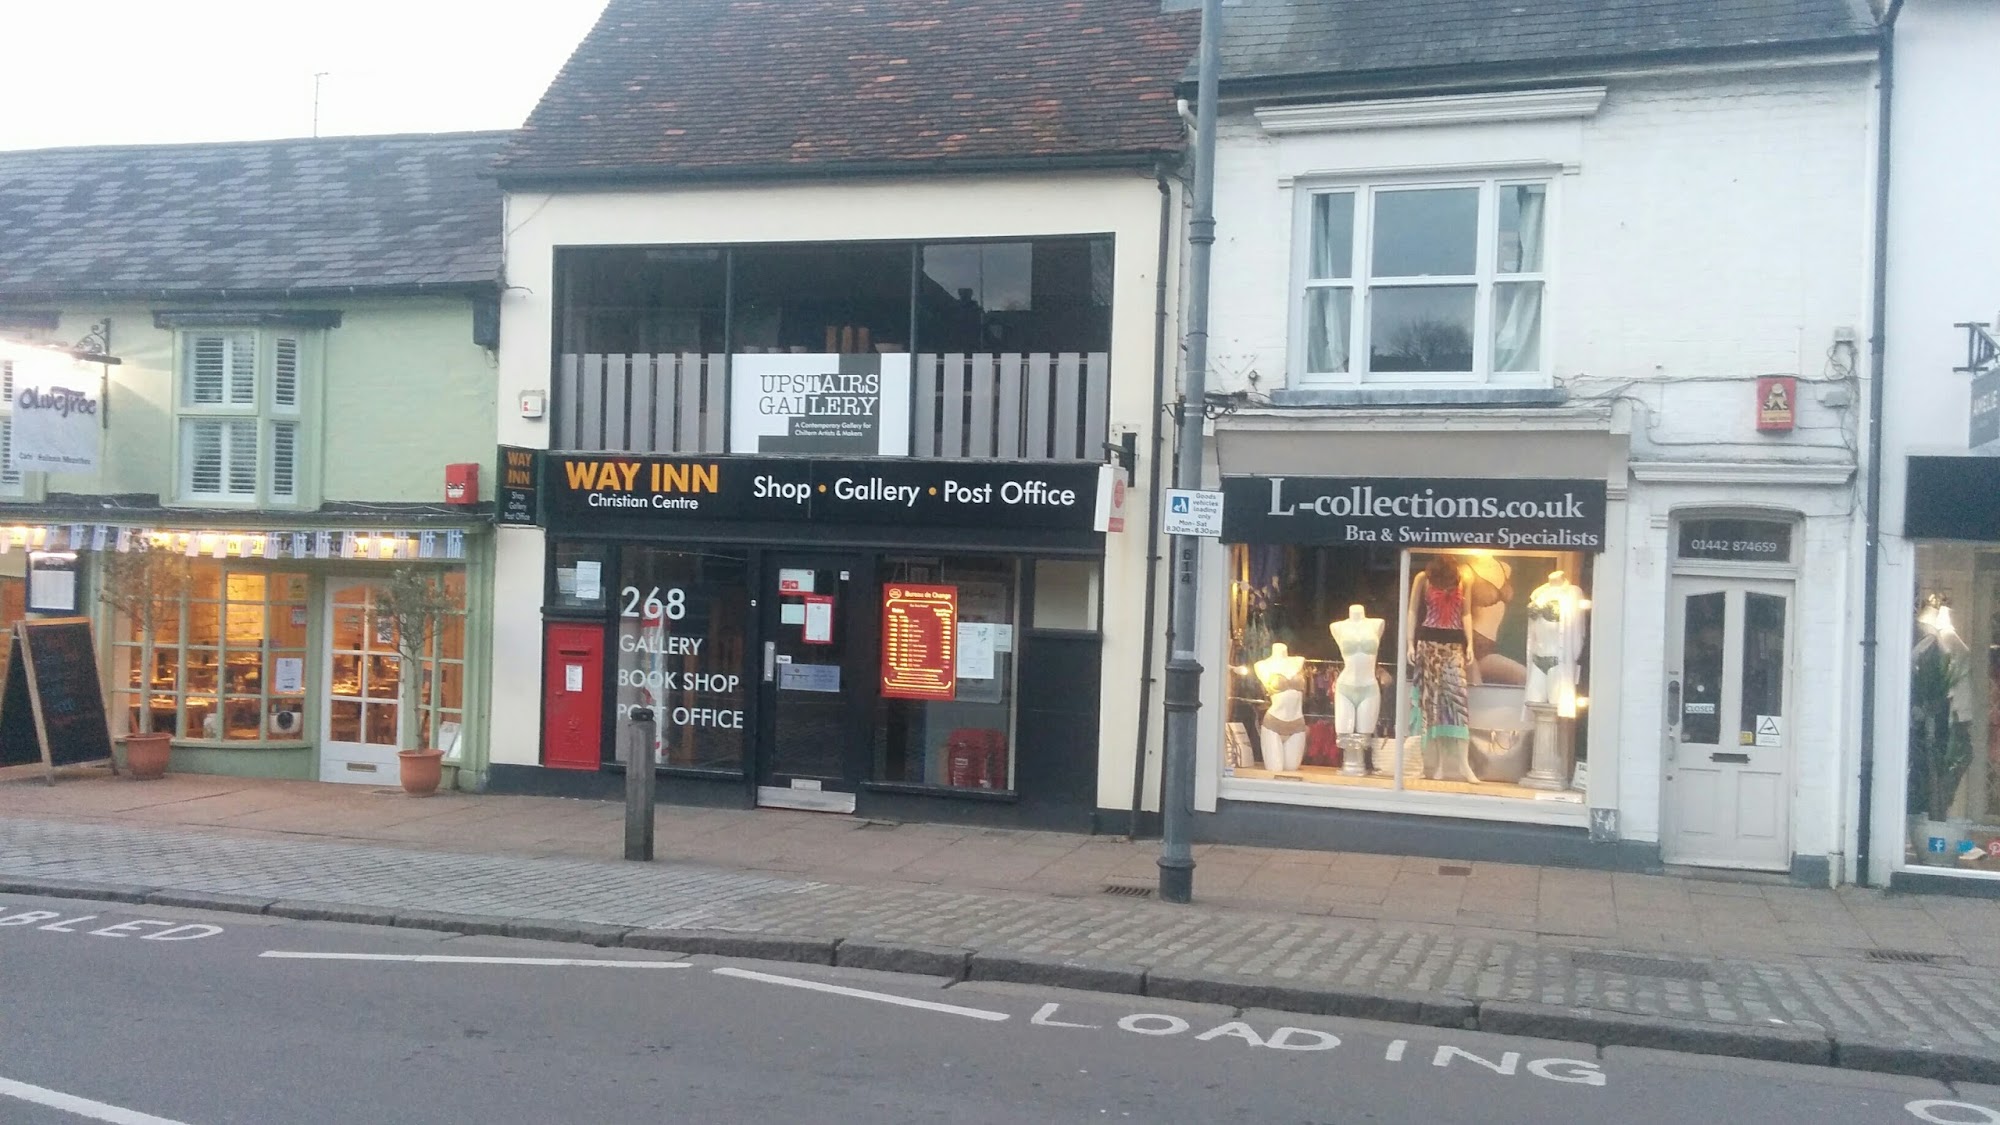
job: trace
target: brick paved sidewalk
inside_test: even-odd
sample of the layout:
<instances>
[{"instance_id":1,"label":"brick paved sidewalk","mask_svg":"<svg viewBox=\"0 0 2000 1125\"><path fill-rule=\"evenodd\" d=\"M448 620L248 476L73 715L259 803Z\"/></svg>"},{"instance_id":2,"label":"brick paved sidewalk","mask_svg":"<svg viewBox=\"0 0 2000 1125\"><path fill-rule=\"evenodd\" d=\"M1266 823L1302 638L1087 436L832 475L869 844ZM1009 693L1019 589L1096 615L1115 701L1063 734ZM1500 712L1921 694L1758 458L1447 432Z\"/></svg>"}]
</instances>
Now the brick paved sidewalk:
<instances>
[{"instance_id":1,"label":"brick paved sidewalk","mask_svg":"<svg viewBox=\"0 0 2000 1125\"><path fill-rule=\"evenodd\" d=\"M1176 907L1097 894L1104 880L1150 873L1152 846L1053 835L905 826L889 829L813 814L662 809L660 864L617 861L619 807L581 802L464 796L417 801L346 787L186 777L151 785L104 779L70 780L54 788L0 780L0 888L118 884L126 893L282 912L276 903L336 904L380 921L515 920L583 924L577 939L692 949L722 933L759 936L773 956L890 964L952 965L982 975L1480 1027L1500 1031L1812 1061L1983 1081L2000 1080L2000 973L1985 938L2000 912L1990 903L1477 864L1466 874L1437 874L1438 862L1212 847L1202 858L1195 907ZM1732 936L1761 922L1830 932L1791 947ZM1456 888L1452 913L1500 918L1504 926L1452 924L1396 914L1445 912L1439 887ZM1203 875L1255 861L1232 895L1203 893ZM1937 965L1871 962L1878 942L1934 955ZM1559 916L1544 900L1593 922L1597 934L1537 928ZM680 861L688 853L721 853L735 865ZM791 848L820 844L810 863L785 862ZM1531 913L1490 910L1532 899Z\"/></svg>"}]
</instances>

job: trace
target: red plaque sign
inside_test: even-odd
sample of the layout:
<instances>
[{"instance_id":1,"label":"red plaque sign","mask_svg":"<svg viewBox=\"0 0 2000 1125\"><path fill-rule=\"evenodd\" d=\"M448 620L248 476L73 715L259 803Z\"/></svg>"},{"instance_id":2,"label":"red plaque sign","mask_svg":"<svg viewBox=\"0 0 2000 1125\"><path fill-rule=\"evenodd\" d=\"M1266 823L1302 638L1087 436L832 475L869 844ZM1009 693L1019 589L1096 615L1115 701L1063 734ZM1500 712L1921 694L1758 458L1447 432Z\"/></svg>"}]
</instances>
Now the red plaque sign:
<instances>
[{"instance_id":1,"label":"red plaque sign","mask_svg":"<svg viewBox=\"0 0 2000 1125\"><path fill-rule=\"evenodd\" d=\"M916 585L892 583L884 588L882 630L881 693L884 698L894 698L949 701L955 698L955 655L957 615L957 587L945 585Z\"/></svg>"},{"instance_id":2,"label":"red plaque sign","mask_svg":"<svg viewBox=\"0 0 2000 1125\"><path fill-rule=\"evenodd\" d=\"M1795 428L1797 381L1793 376L1765 376L1758 378L1756 385L1758 401L1756 429L1760 432L1790 432Z\"/></svg>"}]
</instances>

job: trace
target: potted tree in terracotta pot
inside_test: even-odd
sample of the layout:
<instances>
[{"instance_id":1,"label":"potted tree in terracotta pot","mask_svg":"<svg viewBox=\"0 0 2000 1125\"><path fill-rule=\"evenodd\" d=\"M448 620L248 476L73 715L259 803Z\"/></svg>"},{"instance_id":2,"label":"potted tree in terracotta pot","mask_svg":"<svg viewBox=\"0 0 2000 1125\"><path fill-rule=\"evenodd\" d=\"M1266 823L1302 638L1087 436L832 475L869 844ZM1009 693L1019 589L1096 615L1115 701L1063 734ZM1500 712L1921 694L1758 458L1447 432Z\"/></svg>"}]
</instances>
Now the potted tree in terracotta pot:
<instances>
[{"instance_id":1,"label":"potted tree in terracotta pot","mask_svg":"<svg viewBox=\"0 0 2000 1125\"><path fill-rule=\"evenodd\" d=\"M432 714L439 688L435 676L425 677L422 666L445 617L460 608L441 571L412 563L394 570L378 596L378 612L388 615L395 626L397 648L402 666L400 678L400 706L417 721L401 724L400 781L407 795L425 797L433 795L441 783L443 750L430 745Z\"/></svg>"},{"instance_id":2,"label":"potted tree in terracotta pot","mask_svg":"<svg viewBox=\"0 0 2000 1125\"><path fill-rule=\"evenodd\" d=\"M1949 824L1950 812L1973 758L1970 720L1957 718L1952 697L1966 675L1966 660L1937 643L1920 647L1914 658L1911 684L1907 805L1909 811L1912 846L1920 862L1931 865L1951 865L1957 840L1964 836ZM1930 850L1933 838L1944 840L1944 852Z\"/></svg>"},{"instance_id":3,"label":"potted tree in terracotta pot","mask_svg":"<svg viewBox=\"0 0 2000 1125\"><path fill-rule=\"evenodd\" d=\"M128 551L102 553L102 585L99 598L127 620L138 635L137 706L132 730L126 734L126 767L135 779L158 779L167 771L174 731L153 731L152 683L155 667L156 641L161 627L170 622L176 623L193 578L190 562L184 555L154 543L149 535L133 535Z\"/></svg>"}]
</instances>

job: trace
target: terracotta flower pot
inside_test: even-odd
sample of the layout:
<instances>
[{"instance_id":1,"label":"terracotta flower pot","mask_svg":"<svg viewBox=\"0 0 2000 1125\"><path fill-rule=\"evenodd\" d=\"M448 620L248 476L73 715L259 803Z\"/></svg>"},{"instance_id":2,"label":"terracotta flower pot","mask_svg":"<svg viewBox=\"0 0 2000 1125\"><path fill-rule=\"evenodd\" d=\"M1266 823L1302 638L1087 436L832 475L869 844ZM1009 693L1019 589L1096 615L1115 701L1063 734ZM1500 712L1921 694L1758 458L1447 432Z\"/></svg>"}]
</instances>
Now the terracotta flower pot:
<instances>
[{"instance_id":1,"label":"terracotta flower pot","mask_svg":"<svg viewBox=\"0 0 2000 1125\"><path fill-rule=\"evenodd\" d=\"M172 734L156 733L131 733L126 740L126 768L133 778L139 780L160 779L167 771L170 758Z\"/></svg>"},{"instance_id":2,"label":"terracotta flower pot","mask_svg":"<svg viewBox=\"0 0 2000 1125\"><path fill-rule=\"evenodd\" d=\"M440 785L442 751L434 749L398 751L401 784L407 795L415 797L427 797L433 795Z\"/></svg>"}]
</instances>

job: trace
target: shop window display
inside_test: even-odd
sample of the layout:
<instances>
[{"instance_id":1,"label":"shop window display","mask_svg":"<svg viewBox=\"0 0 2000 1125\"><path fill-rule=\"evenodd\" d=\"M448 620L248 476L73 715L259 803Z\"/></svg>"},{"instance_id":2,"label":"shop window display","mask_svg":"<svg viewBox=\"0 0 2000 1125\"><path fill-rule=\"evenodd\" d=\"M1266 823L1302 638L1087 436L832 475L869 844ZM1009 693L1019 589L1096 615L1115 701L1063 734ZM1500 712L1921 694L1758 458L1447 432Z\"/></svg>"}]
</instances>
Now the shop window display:
<instances>
[{"instance_id":1,"label":"shop window display","mask_svg":"<svg viewBox=\"0 0 2000 1125\"><path fill-rule=\"evenodd\" d=\"M1976 873L2000 873L2000 550L1953 544L1923 544L1917 550L1917 599L1912 640L1906 788L1909 863Z\"/></svg>"},{"instance_id":2,"label":"shop window display","mask_svg":"<svg viewBox=\"0 0 2000 1125\"><path fill-rule=\"evenodd\" d=\"M307 588L305 575L238 570L216 563L193 567L190 591L178 615L169 616L159 627L150 674L140 667L138 636L130 621L122 624L114 650L119 710L128 714L129 729L143 729L136 723L143 678L154 731L173 731L178 738L229 741L294 741L304 738Z\"/></svg>"},{"instance_id":3,"label":"shop window display","mask_svg":"<svg viewBox=\"0 0 2000 1125\"><path fill-rule=\"evenodd\" d=\"M656 712L659 763L670 767L735 772L743 770L749 689L742 676L752 618L746 554L739 552L678 551L631 546L624 551L622 587L617 592L618 613L616 711L621 727L636 705ZM628 748L621 737L613 752L622 762Z\"/></svg>"},{"instance_id":4,"label":"shop window display","mask_svg":"<svg viewBox=\"0 0 2000 1125\"><path fill-rule=\"evenodd\" d=\"M881 584L909 583L952 587L956 595L955 674L951 699L881 698L876 725L875 780L892 783L1001 791L1012 790L1018 566L1010 559L951 557L889 558L884 559Z\"/></svg>"},{"instance_id":5,"label":"shop window display","mask_svg":"<svg viewBox=\"0 0 2000 1125\"><path fill-rule=\"evenodd\" d=\"M1224 744L1226 773L1240 779L1582 802L1586 751L1579 713L1587 704L1588 558L1576 552L1400 551L1392 548L1249 545L1232 546L1231 675Z\"/></svg>"}]
</instances>

